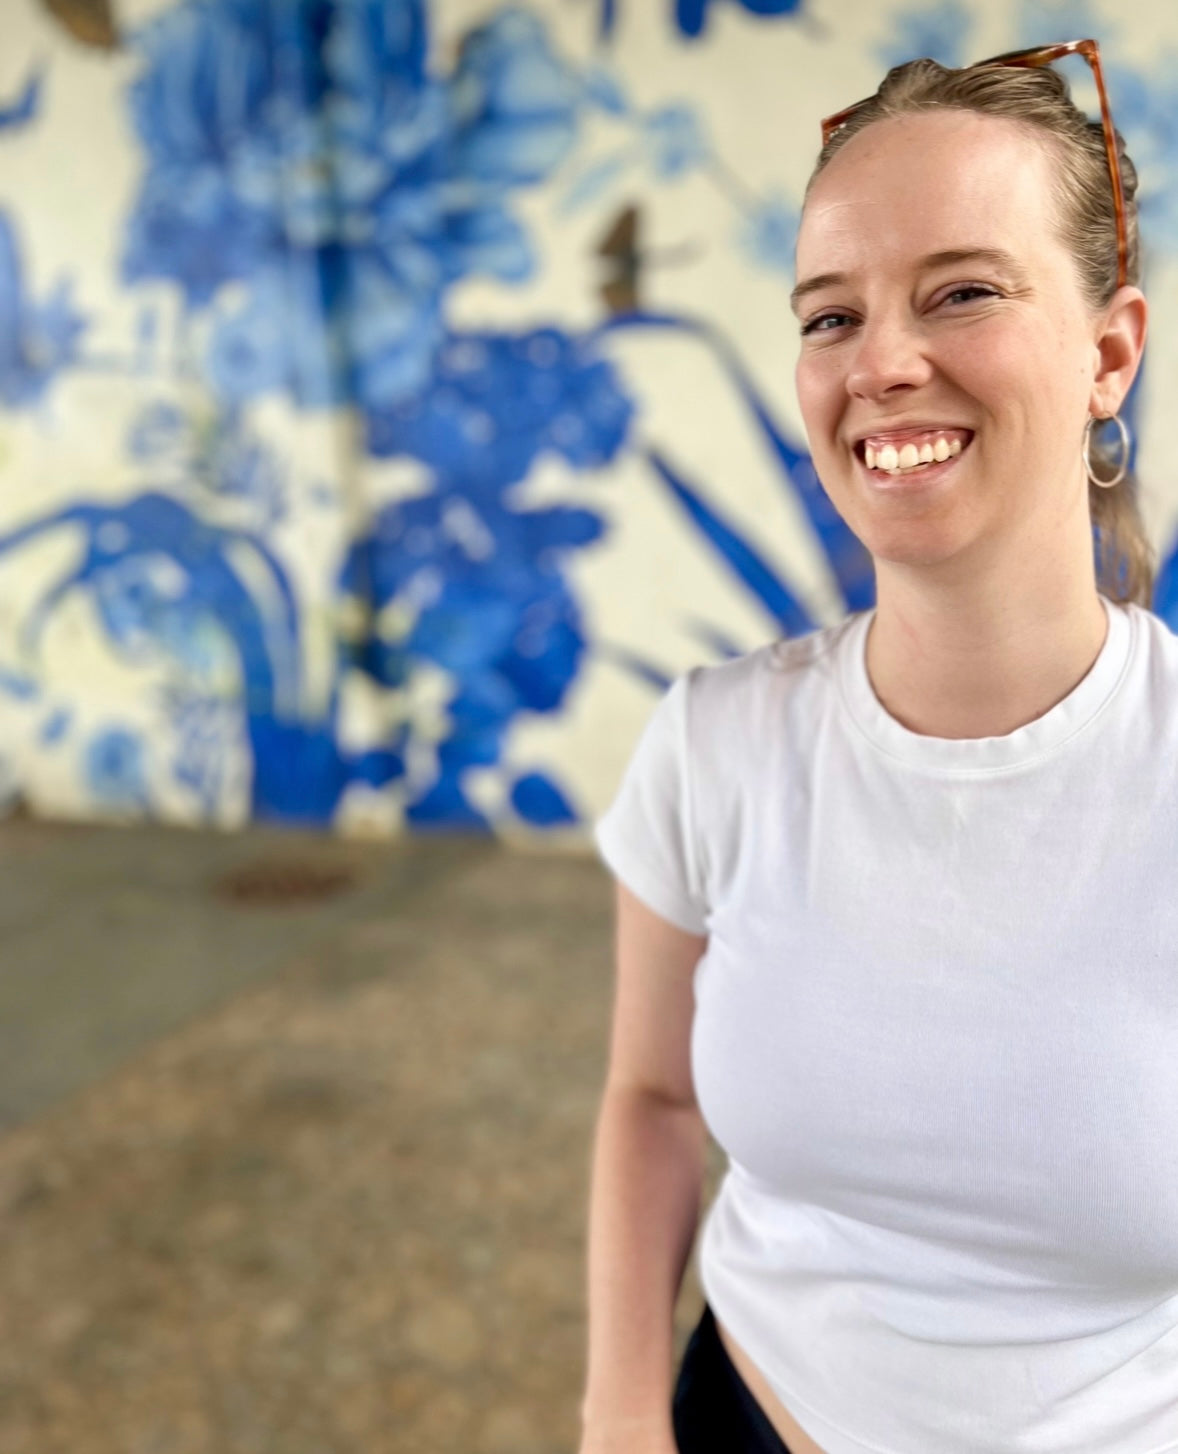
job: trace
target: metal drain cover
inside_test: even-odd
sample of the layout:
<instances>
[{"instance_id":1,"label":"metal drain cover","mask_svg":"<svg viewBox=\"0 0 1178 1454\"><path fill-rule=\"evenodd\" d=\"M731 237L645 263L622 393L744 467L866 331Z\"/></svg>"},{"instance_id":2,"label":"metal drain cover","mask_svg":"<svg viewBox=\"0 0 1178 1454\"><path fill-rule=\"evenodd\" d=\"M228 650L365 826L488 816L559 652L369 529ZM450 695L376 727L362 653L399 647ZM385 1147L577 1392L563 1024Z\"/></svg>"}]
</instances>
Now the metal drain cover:
<instances>
[{"instance_id":1,"label":"metal drain cover","mask_svg":"<svg viewBox=\"0 0 1178 1454\"><path fill-rule=\"evenodd\" d=\"M356 877L354 869L341 865L328 865L307 860L276 858L257 861L235 868L214 882L212 891L216 897L247 905L278 905L321 901L335 896L354 885Z\"/></svg>"}]
</instances>

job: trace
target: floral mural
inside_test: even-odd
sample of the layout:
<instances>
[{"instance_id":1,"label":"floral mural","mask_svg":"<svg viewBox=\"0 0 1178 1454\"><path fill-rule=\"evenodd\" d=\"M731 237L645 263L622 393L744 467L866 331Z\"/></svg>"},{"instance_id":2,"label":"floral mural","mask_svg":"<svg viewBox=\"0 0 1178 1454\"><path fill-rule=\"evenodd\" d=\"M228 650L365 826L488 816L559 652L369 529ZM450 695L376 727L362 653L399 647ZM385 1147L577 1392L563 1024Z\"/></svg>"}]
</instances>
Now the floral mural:
<instances>
[{"instance_id":1,"label":"floral mural","mask_svg":"<svg viewBox=\"0 0 1178 1454\"><path fill-rule=\"evenodd\" d=\"M653 697L687 664L738 654L774 634L798 635L872 603L871 561L832 508L811 466L789 389L793 340L787 304L801 190L817 147L817 120L897 60L922 52L957 64L994 37L993 12L968 3L825 7L792 0L551 0L526 6L415 0L141 0L63 7L16 0L0 69L0 803L42 813L234 826L256 819L380 833L434 828L506 834L581 830L608 799ZM1141 66L1124 17L1049 4L1009 6L1004 39L1097 33L1106 47L1113 105L1142 171L1149 268L1162 278L1173 263L1173 48ZM1178 622L1172 538L1178 486L1157 470L1152 519L1162 559L1155 610ZM1150 440L1151 367L1134 402L1138 438Z\"/></svg>"}]
</instances>

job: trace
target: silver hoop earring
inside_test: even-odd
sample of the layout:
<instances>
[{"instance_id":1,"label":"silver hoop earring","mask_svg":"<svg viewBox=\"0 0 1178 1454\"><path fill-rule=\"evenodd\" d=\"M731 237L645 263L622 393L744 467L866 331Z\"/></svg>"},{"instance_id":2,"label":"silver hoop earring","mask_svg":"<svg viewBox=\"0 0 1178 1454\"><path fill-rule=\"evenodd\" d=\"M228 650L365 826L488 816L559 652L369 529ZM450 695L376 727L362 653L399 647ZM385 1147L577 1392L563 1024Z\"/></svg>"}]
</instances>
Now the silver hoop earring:
<instances>
[{"instance_id":1,"label":"silver hoop earring","mask_svg":"<svg viewBox=\"0 0 1178 1454\"><path fill-rule=\"evenodd\" d=\"M1120 483L1127 473L1131 447L1129 431L1119 414L1114 414L1111 418L1116 425L1120 434L1121 456L1116 473L1109 479L1100 478L1093 470L1091 449L1094 426L1106 421L1098 416L1090 416L1085 427L1082 448L1082 456L1088 480L1093 484L1102 488L1111 488Z\"/></svg>"}]
</instances>

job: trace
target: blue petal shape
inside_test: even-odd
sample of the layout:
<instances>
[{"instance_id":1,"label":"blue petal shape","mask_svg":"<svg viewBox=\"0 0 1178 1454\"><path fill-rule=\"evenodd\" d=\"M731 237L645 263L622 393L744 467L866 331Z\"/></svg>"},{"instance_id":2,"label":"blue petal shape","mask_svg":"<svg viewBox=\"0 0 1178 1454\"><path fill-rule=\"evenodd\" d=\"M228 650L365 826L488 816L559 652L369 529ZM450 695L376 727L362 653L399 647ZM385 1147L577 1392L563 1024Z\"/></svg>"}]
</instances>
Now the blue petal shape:
<instances>
[{"instance_id":1,"label":"blue petal shape","mask_svg":"<svg viewBox=\"0 0 1178 1454\"><path fill-rule=\"evenodd\" d=\"M547 776L538 772L530 772L517 778L511 789L510 801L521 819L538 827L550 827L575 824L581 820L560 788Z\"/></svg>"},{"instance_id":2,"label":"blue petal shape","mask_svg":"<svg viewBox=\"0 0 1178 1454\"><path fill-rule=\"evenodd\" d=\"M675 0L675 16L680 33L689 38L694 39L701 35L706 25L708 11L712 0ZM801 7L801 0L736 0L748 13L763 17L776 17L795 13Z\"/></svg>"},{"instance_id":3,"label":"blue petal shape","mask_svg":"<svg viewBox=\"0 0 1178 1454\"><path fill-rule=\"evenodd\" d=\"M44 746L53 746L65 737L72 719L72 714L68 710L58 709L49 716L41 725L38 735L39 742Z\"/></svg>"}]
</instances>

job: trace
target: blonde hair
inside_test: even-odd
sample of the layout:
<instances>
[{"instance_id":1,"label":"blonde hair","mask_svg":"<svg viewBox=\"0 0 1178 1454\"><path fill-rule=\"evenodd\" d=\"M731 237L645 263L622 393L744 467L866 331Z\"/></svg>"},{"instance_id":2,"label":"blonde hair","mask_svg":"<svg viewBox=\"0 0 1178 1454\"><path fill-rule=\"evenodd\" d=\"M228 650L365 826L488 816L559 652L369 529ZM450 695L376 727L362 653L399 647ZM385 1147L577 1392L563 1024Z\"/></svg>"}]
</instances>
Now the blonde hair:
<instances>
[{"instance_id":1,"label":"blonde hair","mask_svg":"<svg viewBox=\"0 0 1178 1454\"><path fill-rule=\"evenodd\" d=\"M822 147L806 193L832 158L857 132L882 119L942 109L964 110L1016 120L1042 138L1055 154L1054 191L1061 240L1076 260L1083 296L1094 313L1108 304L1117 288L1116 216L1102 125L1091 121L1072 102L1065 79L1049 67L988 67L949 69L926 57L890 69L877 91ZM1098 587L1112 599L1151 608L1157 557L1146 535L1139 508L1137 480L1128 472L1119 485L1107 489L1089 483L1089 508L1097 536L1096 563ZM1119 133L1116 138L1124 194L1128 248L1127 282L1140 284L1140 248L1136 194L1138 176ZM1091 453L1098 472L1104 477L1115 475L1117 464L1105 447L1094 443Z\"/></svg>"}]
</instances>

